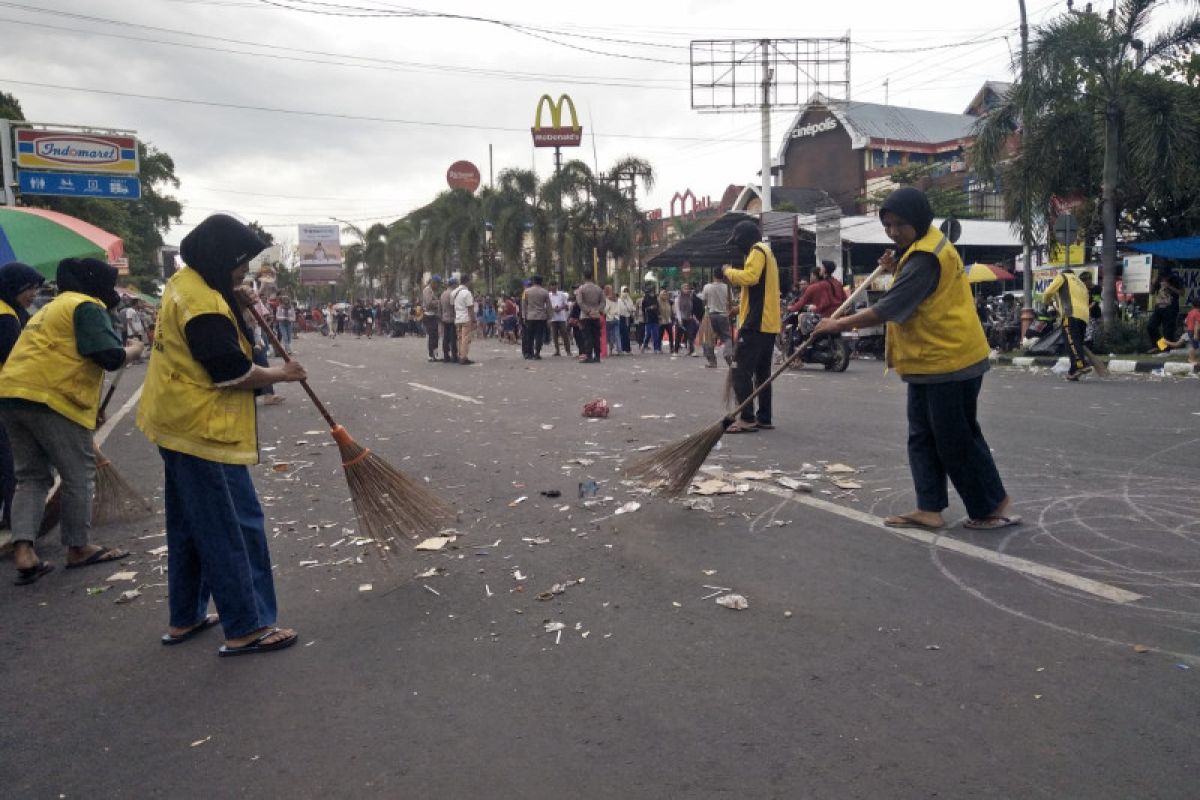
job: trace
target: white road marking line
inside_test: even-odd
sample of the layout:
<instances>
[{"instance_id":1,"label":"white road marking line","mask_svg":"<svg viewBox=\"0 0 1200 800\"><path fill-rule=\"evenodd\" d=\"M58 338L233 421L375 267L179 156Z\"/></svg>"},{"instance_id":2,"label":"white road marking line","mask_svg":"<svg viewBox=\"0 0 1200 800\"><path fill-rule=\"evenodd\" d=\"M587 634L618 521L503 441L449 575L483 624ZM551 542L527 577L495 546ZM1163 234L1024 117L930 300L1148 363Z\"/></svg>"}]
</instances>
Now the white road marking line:
<instances>
[{"instance_id":1,"label":"white road marking line","mask_svg":"<svg viewBox=\"0 0 1200 800\"><path fill-rule=\"evenodd\" d=\"M409 381L408 385L415 388L436 393L462 401L474 404L483 404L481 401L475 398L452 393L444 390L432 387L419 383Z\"/></svg>"},{"instance_id":2,"label":"white road marking line","mask_svg":"<svg viewBox=\"0 0 1200 800\"><path fill-rule=\"evenodd\" d=\"M94 435L94 439L97 447L101 446L115 428L118 423L126 416L139 401L144 385L143 383L135 391L132 395L122 406L118 411L106 420L104 424Z\"/></svg>"},{"instance_id":3,"label":"white road marking line","mask_svg":"<svg viewBox=\"0 0 1200 800\"><path fill-rule=\"evenodd\" d=\"M785 489L751 481L752 488L804 505L815 508L918 542L980 560L1099 597L1120 604L1131 603L1145 598L1142 595L1025 559L1001 553L944 536L937 532L918 529L892 528L884 525L881 519L871 514L817 498L795 493ZM732 482L730 474L717 467L704 467L702 471Z\"/></svg>"},{"instance_id":4,"label":"white road marking line","mask_svg":"<svg viewBox=\"0 0 1200 800\"><path fill-rule=\"evenodd\" d=\"M337 361L326 359L326 362L340 367L358 369L363 369L366 367L363 365L352 365Z\"/></svg>"}]
</instances>

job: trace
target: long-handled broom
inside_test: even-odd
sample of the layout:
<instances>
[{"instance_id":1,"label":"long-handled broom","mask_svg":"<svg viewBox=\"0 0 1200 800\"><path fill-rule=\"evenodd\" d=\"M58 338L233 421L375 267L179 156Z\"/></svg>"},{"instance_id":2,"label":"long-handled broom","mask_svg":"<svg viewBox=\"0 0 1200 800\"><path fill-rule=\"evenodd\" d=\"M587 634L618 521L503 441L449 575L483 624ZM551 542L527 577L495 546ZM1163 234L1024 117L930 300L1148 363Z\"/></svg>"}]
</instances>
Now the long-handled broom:
<instances>
[{"instance_id":1,"label":"long-handled broom","mask_svg":"<svg viewBox=\"0 0 1200 800\"><path fill-rule=\"evenodd\" d=\"M449 504L414 480L353 440L344 427L337 423L306 381L300 381L301 385L330 428L330 432L339 449L352 500L361 529L379 545L385 557L391 546L391 540L401 536L412 538L422 531L434 531L446 520L453 519L456 513ZM291 360L277 337L256 308L250 308L258 324L268 336L277 354L287 361Z\"/></svg>"},{"instance_id":2,"label":"long-handled broom","mask_svg":"<svg viewBox=\"0 0 1200 800\"><path fill-rule=\"evenodd\" d=\"M626 469L626 475L648 482L657 493L670 497L676 497L686 492L696 474L712 450L721 439L731 421L795 361L799 359L816 338L815 334L808 337L764 382L760 383L744 401L714 424L680 441L657 450ZM879 266L868 278L861 283L830 316L836 318L844 314L885 270Z\"/></svg>"}]
</instances>

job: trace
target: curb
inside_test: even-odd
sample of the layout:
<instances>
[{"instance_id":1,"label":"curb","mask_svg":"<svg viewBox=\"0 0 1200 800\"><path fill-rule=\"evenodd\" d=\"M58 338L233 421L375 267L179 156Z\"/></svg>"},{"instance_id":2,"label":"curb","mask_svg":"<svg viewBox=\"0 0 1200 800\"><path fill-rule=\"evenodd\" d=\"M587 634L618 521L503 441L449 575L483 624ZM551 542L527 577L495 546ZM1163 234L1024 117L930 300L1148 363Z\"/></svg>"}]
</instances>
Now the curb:
<instances>
[{"instance_id":1,"label":"curb","mask_svg":"<svg viewBox=\"0 0 1200 800\"><path fill-rule=\"evenodd\" d=\"M1126 374L1156 374L1183 377L1193 375L1196 371L1192 364L1180 362L1121 359L1101 359L1105 362L1111 372ZM1036 368L1053 368L1060 364L1065 368L1069 366L1067 357L996 356L991 359L993 364L1030 370Z\"/></svg>"}]
</instances>

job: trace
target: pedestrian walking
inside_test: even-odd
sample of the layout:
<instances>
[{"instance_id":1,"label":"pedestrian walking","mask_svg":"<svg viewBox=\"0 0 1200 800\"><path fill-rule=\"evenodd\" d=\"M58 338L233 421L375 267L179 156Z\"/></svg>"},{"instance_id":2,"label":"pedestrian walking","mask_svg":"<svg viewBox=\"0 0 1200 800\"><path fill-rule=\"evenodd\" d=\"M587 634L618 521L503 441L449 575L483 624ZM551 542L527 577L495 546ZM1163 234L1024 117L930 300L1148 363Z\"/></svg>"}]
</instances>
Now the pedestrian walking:
<instances>
[{"instance_id":1,"label":"pedestrian walking","mask_svg":"<svg viewBox=\"0 0 1200 800\"><path fill-rule=\"evenodd\" d=\"M746 400L758 385L764 384L770 375L775 342L780 329L780 296L778 267L770 247L762 241L757 223L744 220L736 225L727 243L735 246L744 256L743 268L721 267L723 278L733 285L742 287L738 319L738 332L732 376L734 390L739 404ZM752 403L742 410L740 417L728 426L727 433L744 433L773 428L772 409L772 386L768 383L757 398L757 412Z\"/></svg>"},{"instance_id":2,"label":"pedestrian walking","mask_svg":"<svg viewBox=\"0 0 1200 800\"><path fill-rule=\"evenodd\" d=\"M731 327L728 315L732 302L732 291L720 271L716 271L711 281L703 287L701 294L711 331L712 342L703 346L704 354L707 361L706 367L717 368L716 346L721 345L727 365L732 366L732 356L730 352L732 345Z\"/></svg>"},{"instance_id":3,"label":"pedestrian walking","mask_svg":"<svg viewBox=\"0 0 1200 800\"><path fill-rule=\"evenodd\" d=\"M641 304L641 308L644 318L644 331L641 343L641 352L645 353L648 346L652 345L654 353L661 353L661 336L659 331L660 309L658 297L653 284L646 284Z\"/></svg>"},{"instance_id":4,"label":"pedestrian walking","mask_svg":"<svg viewBox=\"0 0 1200 800\"><path fill-rule=\"evenodd\" d=\"M689 356L695 356L694 343L698 322L691 285L684 282L676 299L674 312L677 320L679 330L676 336L675 353L685 346Z\"/></svg>"},{"instance_id":5,"label":"pedestrian walking","mask_svg":"<svg viewBox=\"0 0 1200 800\"><path fill-rule=\"evenodd\" d=\"M961 497L970 516L964 527L990 531L1017 524L1021 519L1009 513L1010 500L977 419L977 402L984 374L989 368L989 347L974 306L960 255L942 232L932 225L934 214L924 193L913 187L902 187L889 196L878 211L886 234L898 246L899 258L889 249L879 263L897 275L887 294L871 307L848 316L820 321L814 333L838 333L887 323L887 361L907 384L908 455L917 497L917 510L884 519L888 526L938 529L944 525L942 512L948 505L947 478Z\"/></svg>"},{"instance_id":6,"label":"pedestrian walking","mask_svg":"<svg viewBox=\"0 0 1200 800\"><path fill-rule=\"evenodd\" d=\"M618 303L612 285L606 285L603 290L605 299L604 315L607 350L609 356L619 355L621 351L620 344L620 328L618 308Z\"/></svg>"},{"instance_id":7,"label":"pedestrian walking","mask_svg":"<svg viewBox=\"0 0 1200 800\"><path fill-rule=\"evenodd\" d=\"M665 335L668 341L669 352L676 353L674 306L671 294L664 286L658 293L660 343L660 347L655 348L657 353L661 348L661 338Z\"/></svg>"},{"instance_id":8,"label":"pedestrian walking","mask_svg":"<svg viewBox=\"0 0 1200 800\"><path fill-rule=\"evenodd\" d=\"M35 269L21 262L10 262L0 267L0 371L8 358L30 316L29 309L45 279ZM10 443L2 422L0 422L0 530L11 530L12 506L16 485L15 467Z\"/></svg>"},{"instance_id":9,"label":"pedestrian walking","mask_svg":"<svg viewBox=\"0 0 1200 800\"><path fill-rule=\"evenodd\" d=\"M288 355L292 355L292 343L294 335L294 327L296 319L296 310L290 297L285 295L280 298L280 302L275 312L275 318L280 340L283 345L285 351Z\"/></svg>"},{"instance_id":10,"label":"pedestrian walking","mask_svg":"<svg viewBox=\"0 0 1200 800\"><path fill-rule=\"evenodd\" d=\"M130 553L89 542L96 463L92 436L97 425L104 371L114 371L142 355L143 343L135 339L123 343L114 329L108 312L119 304L116 269L99 259L64 259L57 267L56 280L60 294L30 318L0 371L0 420L7 432L14 459L16 483L11 521L18 586L34 583L54 568L39 557L33 545L42 523L46 497L52 485L52 467L61 479L61 533L68 569L120 560Z\"/></svg>"},{"instance_id":11,"label":"pedestrian walking","mask_svg":"<svg viewBox=\"0 0 1200 800\"><path fill-rule=\"evenodd\" d=\"M228 656L270 652L294 645L298 637L294 629L277 627L277 604L263 514L248 467L259 460L253 390L273 382L305 380L305 369L293 359L267 369L252 363L251 335L239 312L254 301L253 294L240 286L253 257L267 247L248 226L230 216L218 214L207 218L182 240L180 249L187 266L174 273L165 286L160 314L159 339L151 359L138 412L138 427L158 448L164 463L169 627L161 643L175 646L219 623L226 639L218 653ZM220 617L208 615L210 596Z\"/></svg>"},{"instance_id":12,"label":"pedestrian walking","mask_svg":"<svg viewBox=\"0 0 1200 800\"><path fill-rule=\"evenodd\" d=\"M631 333L638 308L629 292L628 286L621 286L617 302L618 328L621 353L631 354Z\"/></svg>"},{"instance_id":13,"label":"pedestrian walking","mask_svg":"<svg viewBox=\"0 0 1200 800\"><path fill-rule=\"evenodd\" d=\"M1053 278L1042 293L1044 303L1053 305L1058 311L1067 348L1070 365L1066 378L1070 381L1078 381L1081 376L1092 371L1092 367L1086 357L1084 346L1084 340L1088 323L1089 296L1086 286L1076 275L1073 269L1066 268Z\"/></svg>"},{"instance_id":14,"label":"pedestrian walking","mask_svg":"<svg viewBox=\"0 0 1200 800\"><path fill-rule=\"evenodd\" d=\"M441 276L434 274L427 285L423 287L421 296L422 322L426 333L428 361L433 363L439 360L436 354L438 346L441 321L439 312L441 288Z\"/></svg>"}]
</instances>

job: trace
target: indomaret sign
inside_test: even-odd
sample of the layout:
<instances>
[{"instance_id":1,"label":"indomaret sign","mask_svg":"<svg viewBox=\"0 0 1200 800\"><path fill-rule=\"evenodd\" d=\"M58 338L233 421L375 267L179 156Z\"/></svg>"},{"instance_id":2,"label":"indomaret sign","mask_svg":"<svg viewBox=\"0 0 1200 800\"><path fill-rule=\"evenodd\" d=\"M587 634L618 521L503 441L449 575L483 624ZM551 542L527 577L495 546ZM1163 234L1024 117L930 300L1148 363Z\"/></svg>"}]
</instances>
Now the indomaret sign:
<instances>
[{"instance_id":1,"label":"indomaret sign","mask_svg":"<svg viewBox=\"0 0 1200 800\"><path fill-rule=\"evenodd\" d=\"M556 103L548 94L544 94L539 100L536 108L534 125L531 129L534 147L578 147L582 141L582 128L579 124L575 106L571 98L563 93ZM542 126L543 105L550 109L550 127ZM564 102L570 113L570 126L563 126L562 114Z\"/></svg>"}]
</instances>

